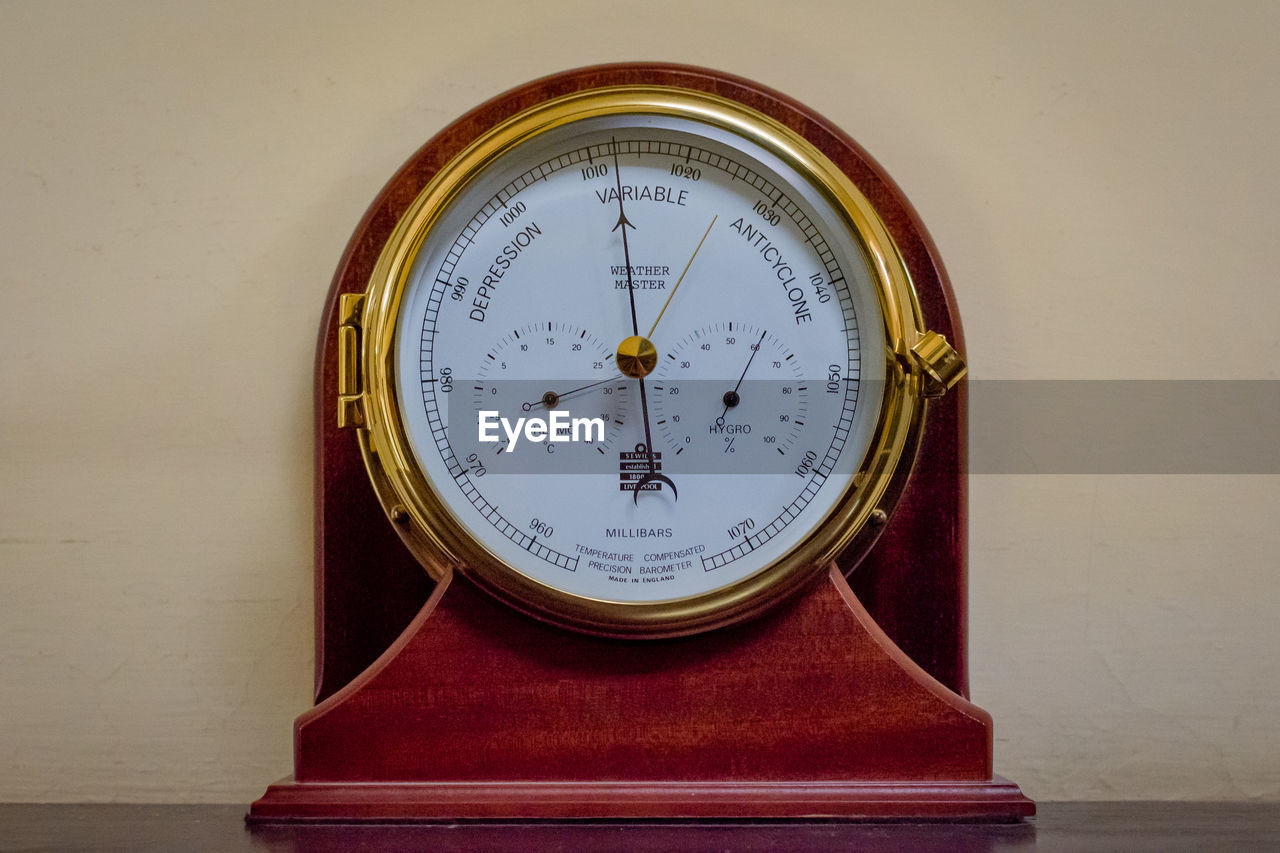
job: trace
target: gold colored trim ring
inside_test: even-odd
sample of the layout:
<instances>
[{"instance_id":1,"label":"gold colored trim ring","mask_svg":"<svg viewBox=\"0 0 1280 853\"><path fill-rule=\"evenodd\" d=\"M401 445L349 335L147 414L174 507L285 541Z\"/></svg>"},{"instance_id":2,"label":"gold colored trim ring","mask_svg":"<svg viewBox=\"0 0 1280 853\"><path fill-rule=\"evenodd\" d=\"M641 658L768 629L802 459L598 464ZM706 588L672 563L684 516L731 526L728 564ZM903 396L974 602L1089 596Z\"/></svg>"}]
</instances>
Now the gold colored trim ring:
<instances>
[{"instance_id":1,"label":"gold colored trim ring","mask_svg":"<svg viewBox=\"0 0 1280 853\"><path fill-rule=\"evenodd\" d=\"M659 86L625 85L585 91L546 101L514 116L482 135L440 170L409 207L384 246L370 279L360 318L344 318L343 328L359 329L359 358L353 352L345 363L358 364L358 374L344 379L343 418L357 429L365 463L380 501L413 554L437 579L452 567L523 612L570 628L599 635L644 638L696 633L748 618L792 594L820 572L865 529L882 502L899 493L918 444L925 394L943 391L964 373L963 361L941 337L923 330L919 305L904 261L872 204L835 165L804 138L768 116L733 101L702 92ZM640 603L589 599L541 584L502 561L466 530L415 461L396 395L394 346L400 309L413 261L429 231L461 191L496 158L556 127L591 117L627 114L677 116L727 130L772 152L817 188L840 214L863 252L878 294L887 348L884 357L885 393L872 444L848 488L821 524L773 565L721 588L685 599ZM874 376L874 364L868 361L863 375Z\"/></svg>"}]
</instances>

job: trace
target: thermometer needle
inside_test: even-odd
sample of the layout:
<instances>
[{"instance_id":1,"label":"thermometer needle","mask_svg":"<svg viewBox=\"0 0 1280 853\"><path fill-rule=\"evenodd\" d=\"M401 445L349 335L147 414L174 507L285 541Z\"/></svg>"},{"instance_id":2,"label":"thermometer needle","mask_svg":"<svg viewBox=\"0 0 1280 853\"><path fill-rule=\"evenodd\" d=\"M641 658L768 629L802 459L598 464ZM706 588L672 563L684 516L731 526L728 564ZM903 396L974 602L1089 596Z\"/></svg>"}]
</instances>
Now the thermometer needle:
<instances>
[{"instance_id":1,"label":"thermometer needle","mask_svg":"<svg viewBox=\"0 0 1280 853\"><path fill-rule=\"evenodd\" d=\"M553 391L548 391L537 400L523 403L521 408L525 411L529 411L535 406L541 404L551 408L557 405L559 401L569 396L606 383L627 378L619 374L614 376L572 389L562 393L557 393Z\"/></svg>"}]
</instances>

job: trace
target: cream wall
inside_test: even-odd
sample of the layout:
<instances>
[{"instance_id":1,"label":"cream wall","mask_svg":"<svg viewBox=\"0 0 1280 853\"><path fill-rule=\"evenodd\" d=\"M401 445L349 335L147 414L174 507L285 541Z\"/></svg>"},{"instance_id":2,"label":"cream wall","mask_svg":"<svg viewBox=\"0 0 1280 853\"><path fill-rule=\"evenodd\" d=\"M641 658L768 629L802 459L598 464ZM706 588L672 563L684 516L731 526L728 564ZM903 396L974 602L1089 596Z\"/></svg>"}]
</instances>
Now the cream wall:
<instances>
[{"instance_id":1,"label":"cream wall","mask_svg":"<svg viewBox=\"0 0 1280 853\"><path fill-rule=\"evenodd\" d=\"M472 105L532 77L586 63L655 58L701 64L756 78L818 109L861 141L902 185L930 227L956 284L975 378L1278 378L1277 263L1280 7L1273 3L917 3L468 3L5 3L0 6L0 280L4 325L0 386L0 800L247 801L290 768L290 719L308 706L311 658L310 388L312 351L322 298L347 236L382 183L423 140ZM996 716L996 765L1037 798L1280 798L1280 665L1277 655L1280 476L1044 475L972 477L971 594L973 697Z\"/></svg>"}]
</instances>

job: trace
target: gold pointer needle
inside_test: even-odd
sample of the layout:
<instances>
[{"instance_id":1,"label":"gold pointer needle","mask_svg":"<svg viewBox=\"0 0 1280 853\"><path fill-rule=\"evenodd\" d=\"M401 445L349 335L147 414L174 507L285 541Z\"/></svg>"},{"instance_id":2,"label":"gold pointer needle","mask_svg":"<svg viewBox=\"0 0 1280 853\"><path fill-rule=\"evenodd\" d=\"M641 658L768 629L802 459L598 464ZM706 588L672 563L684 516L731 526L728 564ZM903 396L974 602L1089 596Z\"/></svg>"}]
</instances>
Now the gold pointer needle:
<instances>
[{"instance_id":1,"label":"gold pointer needle","mask_svg":"<svg viewBox=\"0 0 1280 853\"><path fill-rule=\"evenodd\" d=\"M718 217L718 213L713 218L702 238L698 244L668 297L663 307L646 337L651 339L654 331L679 287L710 231Z\"/></svg>"}]
</instances>

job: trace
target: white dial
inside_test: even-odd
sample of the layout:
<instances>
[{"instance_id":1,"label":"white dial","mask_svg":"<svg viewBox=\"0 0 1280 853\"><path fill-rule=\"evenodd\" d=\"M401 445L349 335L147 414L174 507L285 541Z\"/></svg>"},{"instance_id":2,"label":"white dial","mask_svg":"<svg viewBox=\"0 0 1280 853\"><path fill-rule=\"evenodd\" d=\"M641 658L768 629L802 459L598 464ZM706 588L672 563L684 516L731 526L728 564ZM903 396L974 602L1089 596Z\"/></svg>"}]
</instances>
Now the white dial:
<instances>
[{"instance_id":1,"label":"white dial","mask_svg":"<svg viewBox=\"0 0 1280 853\"><path fill-rule=\"evenodd\" d=\"M824 194L773 152L730 130L683 116L629 113L582 119L546 131L504 153L472 177L428 231L408 271L395 328L396 397L415 460L453 518L497 561L536 584L587 600L650 603L695 597L751 578L784 557L820 525L845 494L872 441L883 396L885 333L877 291L860 244ZM556 442L530 421L554 415L605 420L603 438ZM629 373L618 365L618 345L634 335L652 342L658 365ZM501 441L487 442L479 426L484 419Z\"/></svg>"}]
</instances>

